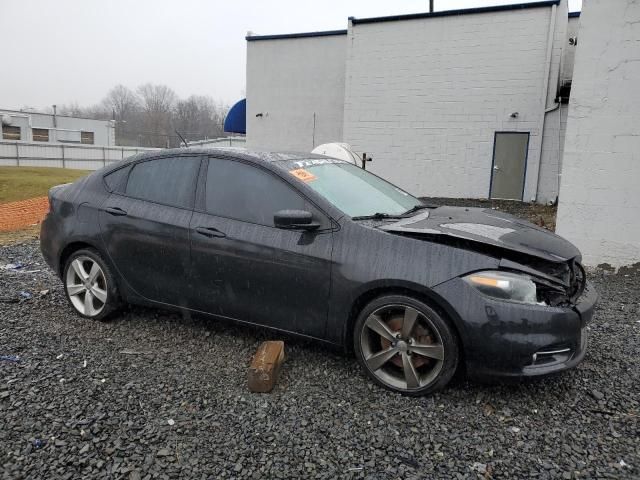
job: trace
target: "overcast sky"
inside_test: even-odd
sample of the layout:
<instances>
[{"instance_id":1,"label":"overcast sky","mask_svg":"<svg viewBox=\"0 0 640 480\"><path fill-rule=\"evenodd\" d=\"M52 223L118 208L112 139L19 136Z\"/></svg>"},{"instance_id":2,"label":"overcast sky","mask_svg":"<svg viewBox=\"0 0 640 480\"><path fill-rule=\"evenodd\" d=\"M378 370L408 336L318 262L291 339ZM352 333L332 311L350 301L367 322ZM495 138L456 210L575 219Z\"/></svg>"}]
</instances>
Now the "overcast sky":
<instances>
[{"instance_id":1,"label":"overcast sky","mask_svg":"<svg viewBox=\"0 0 640 480\"><path fill-rule=\"evenodd\" d=\"M0 80L0 108L44 107L75 102L85 106L99 102L112 86L121 83L132 88L146 82L167 84L182 98L192 94L209 95L230 105L242 97L245 86L245 36L248 30L260 35L347 28L347 16L368 17L428 11L428 0L313 0L242 0L226 1L204 0L0 0L0 32L2 36ZM435 11L519 2L504 0L435 0ZM568 0L571 12L581 8L581 0Z\"/></svg>"}]
</instances>

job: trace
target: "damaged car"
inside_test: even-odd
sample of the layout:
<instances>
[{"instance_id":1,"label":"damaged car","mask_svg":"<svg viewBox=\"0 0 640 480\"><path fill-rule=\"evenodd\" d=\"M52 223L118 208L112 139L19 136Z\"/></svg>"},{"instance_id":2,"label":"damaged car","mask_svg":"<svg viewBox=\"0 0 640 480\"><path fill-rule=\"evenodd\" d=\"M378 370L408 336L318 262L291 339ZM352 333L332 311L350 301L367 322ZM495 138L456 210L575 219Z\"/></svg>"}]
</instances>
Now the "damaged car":
<instances>
[{"instance_id":1,"label":"damaged car","mask_svg":"<svg viewBox=\"0 0 640 480\"><path fill-rule=\"evenodd\" d=\"M242 149L185 149L141 154L103 168L74 183L53 188L49 193L50 209L41 228L41 250L47 262L60 276L70 305L81 316L102 321L127 303L190 311L312 338L353 351L364 372L378 385L408 395L425 395L443 388L460 369L473 378L516 378L546 375L574 367L585 357L588 327L598 296L584 274L579 249L550 231L492 209L432 206L352 163L318 155L254 152Z\"/></svg>"}]
</instances>

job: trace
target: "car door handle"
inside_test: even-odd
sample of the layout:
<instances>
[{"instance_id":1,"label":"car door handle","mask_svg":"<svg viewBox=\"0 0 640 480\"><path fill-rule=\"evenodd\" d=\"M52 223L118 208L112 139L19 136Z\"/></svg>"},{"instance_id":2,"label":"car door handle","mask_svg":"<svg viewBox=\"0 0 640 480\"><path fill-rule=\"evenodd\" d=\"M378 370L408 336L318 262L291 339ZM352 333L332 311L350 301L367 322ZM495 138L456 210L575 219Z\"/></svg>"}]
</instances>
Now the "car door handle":
<instances>
[{"instance_id":1,"label":"car door handle","mask_svg":"<svg viewBox=\"0 0 640 480\"><path fill-rule=\"evenodd\" d=\"M227 235L213 227L196 227L195 230L198 233L205 236L210 237L223 238Z\"/></svg>"},{"instance_id":2,"label":"car door handle","mask_svg":"<svg viewBox=\"0 0 640 480\"><path fill-rule=\"evenodd\" d=\"M127 212L122 209L118 207L105 207L105 212L115 216L123 216L127 215Z\"/></svg>"},{"instance_id":3,"label":"car door handle","mask_svg":"<svg viewBox=\"0 0 640 480\"><path fill-rule=\"evenodd\" d=\"M492 168L496 171L500 171L501 170L500 167L496 166L495 166Z\"/></svg>"}]
</instances>

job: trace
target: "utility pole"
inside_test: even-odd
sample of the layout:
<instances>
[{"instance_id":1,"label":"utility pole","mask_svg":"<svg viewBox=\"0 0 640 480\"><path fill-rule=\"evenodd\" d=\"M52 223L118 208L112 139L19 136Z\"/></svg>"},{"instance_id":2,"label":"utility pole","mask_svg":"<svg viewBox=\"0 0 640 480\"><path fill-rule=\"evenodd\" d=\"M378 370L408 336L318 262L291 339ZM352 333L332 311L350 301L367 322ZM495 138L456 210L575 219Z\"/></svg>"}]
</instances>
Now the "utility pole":
<instances>
[{"instance_id":1,"label":"utility pole","mask_svg":"<svg viewBox=\"0 0 640 480\"><path fill-rule=\"evenodd\" d=\"M434 0L429 0L429 12L432 13L434 12Z\"/></svg>"}]
</instances>

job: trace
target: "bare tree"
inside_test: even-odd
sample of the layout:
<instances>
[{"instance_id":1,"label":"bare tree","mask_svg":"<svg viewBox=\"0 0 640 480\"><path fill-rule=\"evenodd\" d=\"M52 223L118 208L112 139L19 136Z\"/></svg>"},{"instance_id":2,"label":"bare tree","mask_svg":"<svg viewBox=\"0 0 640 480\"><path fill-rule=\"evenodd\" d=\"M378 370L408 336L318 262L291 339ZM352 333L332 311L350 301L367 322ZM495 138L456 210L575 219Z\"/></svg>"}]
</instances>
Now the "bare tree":
<instances>
[{"instance_id":1,"label":"bare tree","mask_svg":"<svg viewBox=\"0 0 640 480\"><path fill-rule=\"evenodd\" d=\"M72 102L69 104L62 104L57 107L57 113L60 115L105 120L110 118L108 111L101 105L95 105L87 107L82 107L76 102ZM49 113L53 113L53 109L49 108Z\"/></svg>"},{"instance_id":2,"label":"bare tree","mask_svg":"<svg viewBox=\"0 0 640 480\"><path fill-rule=\"evenodd\" d=\"M114 87L107 93L106 97L101 101L106 110L112 112L113 119L119 121L127 121L134 115L139 112L140 107L138 99L133 91L121 84Z\"/></svg>"},{"instance_id":3,"label":"bare tree","mask_svg":"<svg viewBox=\"0 0 640 480\"><path fill-rule=\"evenodd\" d=\"M116 121L115 128L116 141L118 145L134 145L138 143L140 136L137 132L143 128L142 119L140 113L140 103L138 98L134 92L126 86L119 84L114 87L110 90L102 101L101 104L105 111L109 112L110 118Z\"/></svg>"},{"instance_id":4,"label":"bare tree","mask_svg":"<svg viewBox=\"0 0 640 480\"><path fill-rule=\"evenodd\" d=\"M223 130L222 125L224 118L224 107L216 103L211 97L205 96L197 96L193 95L186 99L177 101L173 113L172 118L174 127L184 136L189 140L196 140L208 138L215 138L223 135Z\"/></svg>"},{"instance_id":5,"label":"bare tree","mask_svg":"<svg viewBox=\"0 0 640 480\"><path fill-rule=\"evenodd\" d=\"M129 145L163 147L180 145L180 141L174 130L178 131L189 140L198 140L223 136L223 123L228 107L209 96L199 96L193 95L185 99L178 99L174 91L167 86L147 83L138 87L135 92L123 85L117 85L111 89L98 105L83 107L76 102L58 106L58 113L68 115L107 120L111 119L116 121L116 145Z\"/></svg>"},{"instance_id":6,"label":"bare tree","mask_svg":"<svg viewBox=\"0 0 640 480\"><path fill-rule=\"evenodd\" d=\"M144 117L146 130L148 131L147 135L151 136L151 145L161 147L168 144L171 111L177 97L174 91L166 85L155 85L148 83L138 87L137 92L139 96Z\"/></svg>"}]
</instances>

